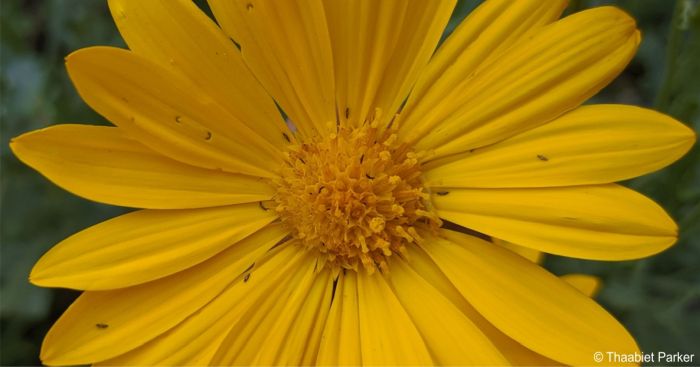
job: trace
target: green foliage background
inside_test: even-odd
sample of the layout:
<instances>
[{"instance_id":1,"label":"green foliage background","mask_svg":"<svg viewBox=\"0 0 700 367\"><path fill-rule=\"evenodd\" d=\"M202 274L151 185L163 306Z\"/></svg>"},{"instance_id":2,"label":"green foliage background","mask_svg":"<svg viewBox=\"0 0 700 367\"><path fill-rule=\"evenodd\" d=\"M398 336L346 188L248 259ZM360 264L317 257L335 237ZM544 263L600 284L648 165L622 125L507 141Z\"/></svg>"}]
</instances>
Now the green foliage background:
<instances>
[{"instance_id":1,"label":"green foliage background","mask_svg":"<svg viewBox=\"0 0 700 367\"><path fill-rule=\"evenodd\" d=\"M126 210L80 199L58 188L17 160L8 149L9 139L22 133L57 123L107 123L80 100L67 77L62 59L73 50L92 45L112 45L124 47L103 1L71 0L0 0L1 174L0 269L0 365L37 365L41 339L52 323L76 296L77 292L36 288L26 281L33 264L49 247L71 234ZM580 272L600 276L605 283L598 300L629 328L645 352L659 351L695 353L697 365L700 357L700 155L697 145L684 159L661 171L626 183L661 203L680 225L680 241L668 251L648 259L615 263L548 257L545 265L557 274ZM636 18L643 33L643 42L637 56L623 74L592 102L623 103L654 107L684 121L698 131L700 127L700 7L697 0L629 0L609 1L584 0L572 1L567 12L604 4L614 4L626 10ZM448 29L448 33L479 1L463 1L459 3Z\"/></svg>"}]
</instances>

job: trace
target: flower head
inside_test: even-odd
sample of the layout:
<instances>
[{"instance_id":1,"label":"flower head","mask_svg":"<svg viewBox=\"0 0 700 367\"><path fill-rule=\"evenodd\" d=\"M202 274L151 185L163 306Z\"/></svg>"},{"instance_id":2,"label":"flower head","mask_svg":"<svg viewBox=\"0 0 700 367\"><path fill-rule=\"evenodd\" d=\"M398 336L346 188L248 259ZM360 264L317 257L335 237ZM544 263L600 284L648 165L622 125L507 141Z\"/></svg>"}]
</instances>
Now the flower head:
<instances>
[{"instance_id":1,"label":"flower head","mask_svg":"<svg viewBox=\"0 0 700 367\"><path fill-rule=\"evenodd\" d=\"M117 126L60 125L22 135L11 142L15 155L60 186L87 199L140 209L93 226L62 241L38 261L29 279L37 285L85 290L47 334L40 357L47 364L191 365L215 364L429 365L592 364L594 351L639 352L634 339L615 319L589 297L597 283L586 277L558 278L516 252L533 256L542 252L587 259L620 260L649 256L674 244L678 232L672 219L652 200L614 183L662 168L682 156L696 140L693 132L670 117L644 108L620 105L580 105L618 75L635 53L641 37L633 19L613 6L591 9L557 20L566 5L563 1L493 0L480 5L435 51L455 1L208 1L218 25L188 0L110 0L110 10L129 48L89 47L66 57L67 70L84 101Z\"/></svg>"}]
</instances>

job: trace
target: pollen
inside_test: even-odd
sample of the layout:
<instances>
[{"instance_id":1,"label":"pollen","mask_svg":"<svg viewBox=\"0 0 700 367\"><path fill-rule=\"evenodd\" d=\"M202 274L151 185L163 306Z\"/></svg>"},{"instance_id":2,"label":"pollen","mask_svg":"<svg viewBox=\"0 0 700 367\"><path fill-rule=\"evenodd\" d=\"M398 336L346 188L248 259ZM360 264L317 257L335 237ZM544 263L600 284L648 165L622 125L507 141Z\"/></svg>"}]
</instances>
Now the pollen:
<instances>
[{"instance_id":1,"label":"pollen","mask_svg":"<svg viewBox=\"0 0 700 367\"><path fill-rule=\"evenodd\" d=\"M376 121L366 123L360 127L336 126L336 133L308 142L302 142L291 146L286 153L280 179L276 179L277 192L275 196L276 209L282 221L306 248L318 252L323 264L338 268L358 270L362 267L372 274L377 269L384 272L388 271L387 258L391 256L406 256L406 247L421 241L418 229L435 231L441 224L439 217L429 207L428 196L422 185L419 157L410 146L397 140L396 127L380 129Z\"/></svg>"}]
</instances>

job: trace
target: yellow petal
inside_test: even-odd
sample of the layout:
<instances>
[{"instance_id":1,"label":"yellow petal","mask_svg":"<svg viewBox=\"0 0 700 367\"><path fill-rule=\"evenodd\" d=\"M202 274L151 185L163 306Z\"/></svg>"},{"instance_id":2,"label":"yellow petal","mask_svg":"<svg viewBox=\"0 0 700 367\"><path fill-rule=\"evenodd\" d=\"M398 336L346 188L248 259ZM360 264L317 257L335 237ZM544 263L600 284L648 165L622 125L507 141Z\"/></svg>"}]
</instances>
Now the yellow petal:
<instances>
[{"instance_id":1,"label":"yellow petal","mask_svg":"<svg viewBox=\"0 0 700 367\"><path fill-rule=\"evenodd\" d=\"M397 112L433 53L456 2L452 0L414 1L394 0L379 1L369 0L326 0L324 4L328 20L328 26L332 45L336 79L336 95L339 117L356 126L363 123L377 108L381 109L380 126L384 126Z\"/></svg>"},{"instance_id":2,"label":"yellow petal","mask_svg":"<svg viewBox=\"0 0 700 367\"><path fill-rule=\"evenodd\" d=\"M299 2L295 1L275 1L253 0L241 1L219 0L209 0L209 4L217 20L225 32L240 45L243 58L250 69L274 98L303 135L308 138L318 133L326 133L331 127L335 130L336 114L334 95L334 85L333 62L325 14L321 2L317 0Z\"/></svg>"},{"instance_id":3,"label":"yellow petal","mask_svg":"<svg viewBox=\"0 0 700 367\"><path fill-rule=\"evenodd\" d=\"M264 211L257 203L189 210L141 210L117 217L84 230L66 239L55 246L38 261L31 272L30 281L36 285L48 287L59 287L86 290L103 290L133 286L166 276L188 268L213 256L263 227L277 217L270 211Z\"/></svg>"},{"instance_id":4,"label":"yellow petal","mask_svg":"<svg viewBox=\"0 0 700 367\"><path fill-rule=\"evenodd\" d=\"M132 207L158 209L183 209L243 203L270 199L274 193L271 186L259 178L194 167L164 157L125 135L119 128L85 125L58 125L25 134L12 140L10 146L21 161L37 170L59 186L81 197L108 204Z\"/></svg>"},{"instance_id":5,"label":"yellow petal","mask_svg":"<svg viewBox=\"0 0 700 367\"><path fill-rule=\"evenodd\" d=\"M578 106L610 82L627 64L636 51L640 38L633 19L623 12L613 7L600 7L575 14L541 28L538 32L513 46L494 60L479 67L472 76L450 91L451 95L443 97L444 103L434 107L429 117L413 124L405 137L407 141L416 141L415 147L419 150L433 150L433 158L466 151L497 142L540 125Z\"/></svg>"},{"instance_id":6,"label":"yellow petal","mask_svg":"<svg viewBox=\"0 0 700 367\"><path fill-rule=\"evenodd\" d=\"M277 344L280 349L278 358L274 365L290 365L303 366L313 365L318 355L322 333L324 329L333 294L334 280L331 276L330 270L326 268L316 278L300 312L296 317L284 341ZM276 344L272 343L265 343L265 349L275 348ZM262 350L259 356L263 357L268 355ZM258 359L258 363L265 361Z\"/></svg>"},{"instance_id":7,"label":"yellow petal","mask_svg":"<svg viewBox=\"0 0 700 367\"><path fill-rule=\"evenodd\" d=\"M474 237L450 231L442 231L446 239L432 238L422 246L462 294L486 319L507 335L533 351L562 363L573 365L593 365L593 352L602 351L616 351L620 353L634 353L639 351L634 340L620 323L592 300L535 264L500 247Z\"/></svg>"},{"instance_id":8,"label":"yellow petal","mask_svg":"<svg viewBox=\"0 0 700 367\"><path fill-rule=\"evenodd\" d=\"M432 365L433 361L419 332L399 300L393 292L382 275L378 273L371 275L364 271L360 271L357 276L359 329L362 360L362 365Z\"/></svg>"},{"instance_id":9,"label":"yellow petal","mask_svg":"<svg viewBox=\"0 0 700 367\"><path fill-rule=\"evenodd\" d=\"M390 264L391 273L387 278L402 306L411 318L423 339L428 349L438 365L506 365L507 362L498 350L464 313L410 267L405 260L392 258Z\"/></svg>"},{"instance_id":10,"label":"yellow petal","mask_svg":"<svg viewBox=\"0 0 700 367\"><path fill-rule=\"evenodd\" d=\"M109 359L135 349L177 325L210 302L256 261L259 256L278 242L286 233L277 226L271 226L236 244L201 264L158 280L132 287L108 291L85 291L68 309L54 325L45 337L41 352L41 361L48 365L70 365L87 364Z\"/></svg>"},{"instance_id":11,"label":"yellow petal","mask_svg":"<svg viewBox=\"0 0 700 367\"><path fill-rule=\"evenodd\" d=\"M622 260L649 256L670 247L677 240L677 227L665 211L654 202L642 195L618 185L606 185L535 189L450 189L447 195L433 195L432 200L440 217L485 234L544 252L570 257L603 260Z\"/></svg>"},{"instance_id":12,"label":"yellow petal","mask_svg":"<svg viewBox=\"0 0 700 367\"><path fill-rule=\"evenodd\" d=\"M227 365L272 365L259 360L261 352L267 339L289 331L289 322L293 322L293 315L284 314L288 311L297 312L315 281L315 259L296 242L293 250L300 253L303 261L297 261L293 269L286 270L287 280L280 282L272 282L274 288L259 296L255 305L248 307L245 313L241 313L239 319L235 322L215 355L211 360L210 365L222 366ZM258 284L269 283L267 279L260 279ZM269 347L280 347L280 344L274 344ZM276 355L280 350L275 350Z\"/></svg>"},{"instance_id":13,"label":"yellow petal","mask_svg":"<svg viewBox=\"0 0 700 367\"><path fill-rule=\"evenodd\" d=\"M528 349L511 338L497 330L493 333L489 334L493 342L506 357L511 364L515 366L563 366L562 364L543 356ZM594 290L590 287L595 283L597 287L597 278L579 274L573 274L569 275L565 275L560 278L576 288L587 296L591 297Z\"/></svg>"},{"instance_id":14,"label":"yellow petal","mask_svg":"<svg viewBox=\"0 0 700 367\"><path fill-rule=\"evenodd\" d=\"M277 302L279 296L292 286L292 281L297 275L302 274L313 264L303 260L308 259L293 243L286 242L263 255L258 251L254 258L248 257L248 264L254 264L253 268L238 276L232 275L233 284L225 290L199 311L191 316L175 327L140 347L110 360L104 361L99 365L125 366L130 365L164 365L173 366L196 365L208 365L231 331L243 333L243 328L239 323L249 313L257 313L259 307L271 298ZM267 245L262 250L267 250L273 243L266 240ZM276 242L280 237L270 238Z\"/></svg>"},{"instance_id":15,"label":"yellow petal","mask_svg":"<svg viewBox=\"0 0 700 367\"><path fill-rule=\"evenodd\" d=\"M502 240L497 238L492 238L492 242L497 245L501 246L533 262L538 264L542 263L544 257L544 253L535 249L527 247L520 246L507 241Z\"/></svg>"},{"instance_id":16,"label":"yellow petal","mask_svg":"<svg viewBox=\"0 0 700 367\"><path fill-rule=\"evenodd\" d=\"M357 274L353 271L340 273L337 278L334 294L321 338L317 357L316 365L325 366L353 365L357 366L362 364L362 350L360 344L360 331L358 309Z\"/></svg>"},{"instance_id":17,"label":"yellow petal","mask_svg":"<svg viewBox=\"0 0 700 367\"><path fill-rule=\"evenodd\" d=\"M557 366L561 364L528 349L516 341L504 334L490 323L469 304L445 275L422 249L418 248L409 252L410 265L417 273L461 310L489 339L506 359L510 365L519 366ZM592 295L586 293L595 277L571 274L560 278L590 296ZM534 252L541 256L543 253L502 241L495 242L503 244L512 251L517 253L526 258ZM430 237L429 233L423 237Z\"/></svg>"},{"instance_id":18,"label":"yellow petal","mask_svg":"<svg viewBox=\"0 0 700 367\"><path fill-rule=\"evenodd\" d=\"M691 129L670 117L652 110L622 105L594 105L581 107L543 125L496 144L469 152L430 162L425 173L426 185L434 187L543 187L608 183L636 177L659 169L678 159L688 151L695 141L695 134Z\"/></svg>"},{"instance_id":19,"label":"yellow petal","mask_svg":"<svg viewBox=\"0 0 700 367\"><path fill-rule=\"evenodd\" d=\"M600 279L594 276L589 275L585 274L567 274L560 277L563 280L568 283L588 297L593 297L597 294L600 289L601 283Z\"/></svg>"},{"instance_id":20,"label":"yellow petal","mask_svg":"<svg viewBox=\"0 0 700 367\"><path fill-rule=\"evenodd\" d=\"M557 19L566 6L566 0L523 0L517 1L505 0L485 1L472 12L453 32L438 49L421 75L412 91L399 119L402 133L408 133L423 120L430 119L429 115L434 112L436 107L446 102L446 98L454 88L458 87L482 64L497 57L515 43L520 41L543 26Z\"/></svg>"},{"instance_id":21,"label":"yellow petal","mask_svg":"<svg viewBox=\"0 0 700 367\"><path fill-rule=\"evenodd\" d=\"M125 50L108 47L93 47L76 51L67 57L66 63L69 74L83 100L99 113L137 140L152 149L176 160L204 168L217 169L266 177L273 177L283 161L280 150L248 127L185 79L145 58Z\"/></svg>"},{"instance_id":22,"label":"yellow petal","mask_svg":"<svg viewBox=\"0 0 700 367\"><path fill-rule=\"evenodd\" d=\"M317 274L312 265L308 270L312 270L294 288L288 297L283 297L274 305L275 311L266 313L262 322L257 328L257 332L261 337L257 343L255 339L248 340L248 348L255 357L252 364L270 366L291 365L296 366L300 365L305 353L310 352L308 358L314 360L317 356L314 350L318 348L318 343L325 319L323 315L327 313L332 295L332 283L328 269ZM318 331L318 340L310 339L315 331ZM247 364L244 359L237 359L236 364ZM329 303L320 303L325 299ZM272 317L275 313L278 317Z\"/></svg>"},{"instance_id":23,"label":"yellow petal","mask_svg":"<svg viewBox=\"0 0 700 367\"><path fill-rule=\"evenodd\" d=\"M551 366L560 364L530 350L506 335L494 326L487 320L463 297L455 286L445 275L425 251L419 248L409 251L410 259L409 264L417 273L434 287L439 290L442 295L447 298L463 312L488 338L506 359L508 363L501 363L501 365L509 364L516 366ZM424 238L432 238L431 233L426 233Z\"/></svg>"},{"instance_id":24,"label":"yellow petal","mask_svg":"<svg viewBox=\"0 0 700 367\"><path fill-rule=\"evenodd\" d=\"M194 2L186 0L109 0L109 6L120 33L132 51L176 72L186 78L214 100L217 104L259 135L279 147L287 143L282 134L289 132L274 102L246 66L237 48L213 21L197 8Z\"/></svg>"}]
</instances>

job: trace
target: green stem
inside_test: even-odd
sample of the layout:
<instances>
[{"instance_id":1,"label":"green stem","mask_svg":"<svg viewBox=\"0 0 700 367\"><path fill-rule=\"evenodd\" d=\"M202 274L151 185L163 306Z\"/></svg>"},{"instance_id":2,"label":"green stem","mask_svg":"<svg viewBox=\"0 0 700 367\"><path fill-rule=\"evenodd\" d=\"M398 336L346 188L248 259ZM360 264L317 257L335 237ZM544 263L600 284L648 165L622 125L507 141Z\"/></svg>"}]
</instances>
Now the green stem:
<instances>
[{"instance_id":1,"label":"green stem","mask_svg":"<svg viewBox=\"0 0 700 367\"><path fill-rule=\"evenodd\" d=\"M675 75L675 69L681 38L682 31L680 24L683 8L683 2L686 0L676 0L669 30L667 38L668 44L666 51L664 78L654 104L655 109L660 111L667 112L670 106L671 98L671 92Z\"/></svg>"}]
</instances>

